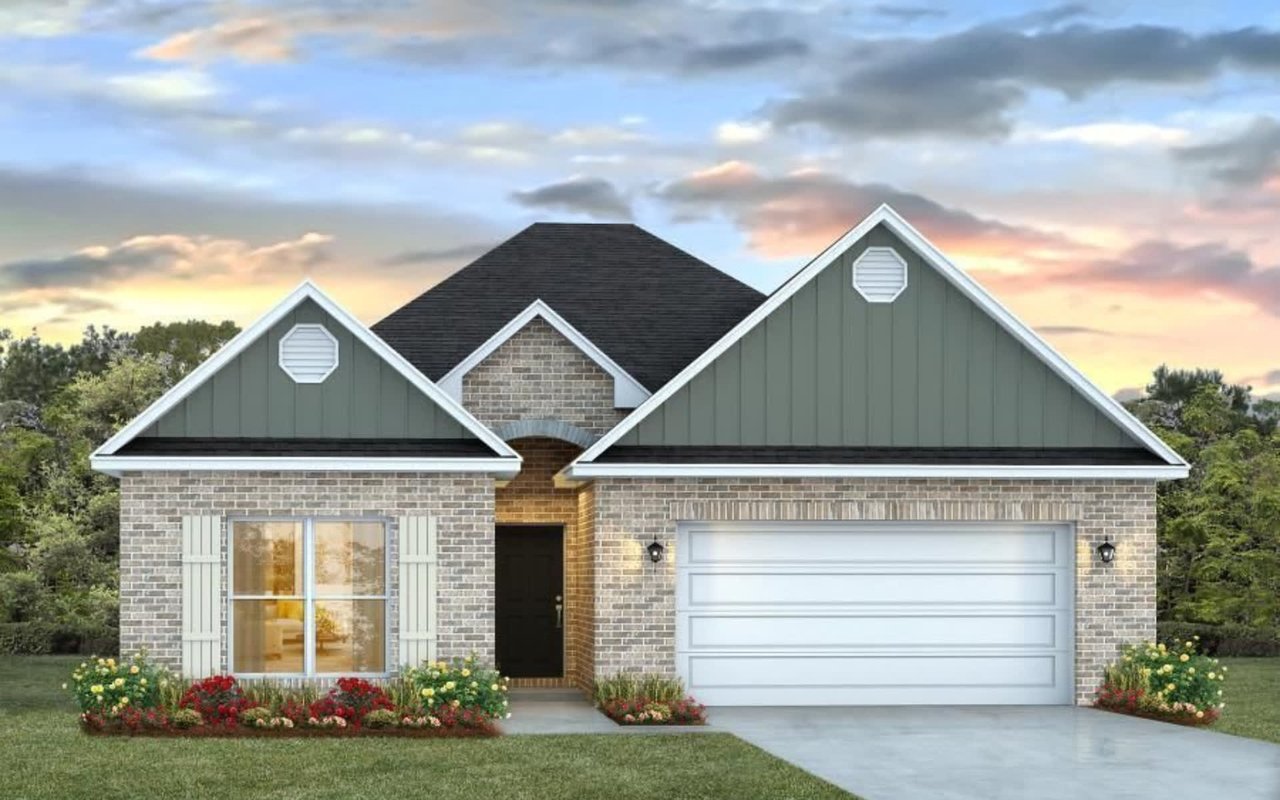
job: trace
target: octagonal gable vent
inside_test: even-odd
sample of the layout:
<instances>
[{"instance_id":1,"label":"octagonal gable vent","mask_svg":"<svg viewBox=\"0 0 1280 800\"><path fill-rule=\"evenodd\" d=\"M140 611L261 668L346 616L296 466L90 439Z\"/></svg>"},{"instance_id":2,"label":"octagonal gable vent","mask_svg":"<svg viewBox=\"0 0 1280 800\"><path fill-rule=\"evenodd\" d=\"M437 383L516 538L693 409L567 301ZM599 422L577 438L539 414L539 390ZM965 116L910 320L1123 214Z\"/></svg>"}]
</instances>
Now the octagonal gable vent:
<instances>
[{"instance_id":1,"label":"octagonal gable vent","mask_svg":"<svg viewBox=\"0 0 1280 800\"><path fill-rule=\"evenodd\" d=\"M890 303L899 296L907 286L907 263L892 247L870 247L865 250L853 264L853 287L870 303Z\"/></svg>"},{"instance_id":2,"label":"octagonal gable vent","mask_svg":"<svg viewBox=\"0 0 1280 800\"><path fill-rule=\"evenodd\" d=\"M324 326L317 324L298 324L281 339L279 346L279 365L296 383L322 383L338 366L338 341Z\"/></svg>"}]
</instances>

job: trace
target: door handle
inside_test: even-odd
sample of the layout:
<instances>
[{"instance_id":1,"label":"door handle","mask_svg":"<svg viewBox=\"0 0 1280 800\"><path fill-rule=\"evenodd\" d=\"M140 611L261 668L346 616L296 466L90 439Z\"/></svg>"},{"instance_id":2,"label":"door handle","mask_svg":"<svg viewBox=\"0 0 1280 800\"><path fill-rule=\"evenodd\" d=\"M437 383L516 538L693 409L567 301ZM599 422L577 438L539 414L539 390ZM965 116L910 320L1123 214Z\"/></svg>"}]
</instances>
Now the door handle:
<instances>
[{"instance_id":1,"label":"door handle","mask_svg":"<svg viewBox=\"0 0 1280 800\"><path fill-rule=\"evenodd\" d=\"M562 597L558 594L555 598L556 601L554 606L556 614L556 629L562 628L563 612Z\"/></svg>"}]
</instances>

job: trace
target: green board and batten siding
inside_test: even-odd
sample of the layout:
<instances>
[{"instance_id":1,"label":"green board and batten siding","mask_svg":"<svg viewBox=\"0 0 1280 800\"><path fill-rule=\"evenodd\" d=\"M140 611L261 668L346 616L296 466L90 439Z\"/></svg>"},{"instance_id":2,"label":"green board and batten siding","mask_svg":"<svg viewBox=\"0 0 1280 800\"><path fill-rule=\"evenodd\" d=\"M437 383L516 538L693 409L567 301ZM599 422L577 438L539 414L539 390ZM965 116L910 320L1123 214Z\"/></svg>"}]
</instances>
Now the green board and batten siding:
<instances>
[{"instance_id":1,"label":"green board and batten siding","mask_svg":"<svg viewBox=\"0 0 1280 800\"><path fill-rule=\"evenodd\" d=\"M474 439L474 435L311 300L304 301L139 436L148 437L340 438L387 438ZM339 366L320 384L297 384L279 367L279 341L298 323L322 323L339 342Z\"/></svg>"},{"instance_id":2,"label":"green board and batten siding","mask_svg":"<svg viewBox=\"0 0 1280 800\"><path fill-rule=\"evenodd\" d=\"M1136 442L887 229L877 226L618 441L619 445L660 446L699 445L783 446L986 447L1133 447ZM868 246L893 247L908 263L907 289L891 303L869 304L852 287L852 262Z\"/></svg>"}]
</instances>

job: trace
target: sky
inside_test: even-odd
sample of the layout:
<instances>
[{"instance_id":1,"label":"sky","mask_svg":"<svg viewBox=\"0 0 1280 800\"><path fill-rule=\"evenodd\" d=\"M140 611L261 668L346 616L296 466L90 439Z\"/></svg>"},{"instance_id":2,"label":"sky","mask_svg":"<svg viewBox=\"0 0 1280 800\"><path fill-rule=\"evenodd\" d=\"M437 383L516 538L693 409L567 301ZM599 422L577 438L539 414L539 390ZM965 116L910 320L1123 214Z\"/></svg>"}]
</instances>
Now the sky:
<instances>
[{"instance_id":1,"label":"sky","mask_svg":"<svg viewBox=\"0 0 1280 800\"><path fill-rule=\"evenodd\" d=\"M127 330L156 321L230 318L247 325L307 275L369 324L533 221L631 221L766 292L884 201L889 203L1108 392L1140 388L1156 365L1217 368L1262 394L1280 391L1280 51L1280 4L1251 2L827 2L820 0L492 0L172 3L141 0L0 0L0 327L69 343L90 323Z\"/></svg>"}]
</instances>

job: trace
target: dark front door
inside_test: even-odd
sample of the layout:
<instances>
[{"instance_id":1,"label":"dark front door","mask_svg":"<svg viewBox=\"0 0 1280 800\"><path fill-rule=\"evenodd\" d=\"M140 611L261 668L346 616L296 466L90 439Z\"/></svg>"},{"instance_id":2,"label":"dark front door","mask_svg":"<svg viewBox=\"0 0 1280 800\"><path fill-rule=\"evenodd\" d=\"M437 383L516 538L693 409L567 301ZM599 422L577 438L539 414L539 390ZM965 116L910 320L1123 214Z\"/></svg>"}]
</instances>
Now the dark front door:
<instances>
[{"instance_id":1,"label":"dark front door","mask_svg":"<svg viewBox=\"0 0 1280 800\"><path fill-rule=\"evenodd\" d=\"M500 525L496 527L496 650L498 670L513 677L561 677L563 673L563 526Z\"/></svg>"}]
</instances>

